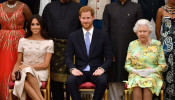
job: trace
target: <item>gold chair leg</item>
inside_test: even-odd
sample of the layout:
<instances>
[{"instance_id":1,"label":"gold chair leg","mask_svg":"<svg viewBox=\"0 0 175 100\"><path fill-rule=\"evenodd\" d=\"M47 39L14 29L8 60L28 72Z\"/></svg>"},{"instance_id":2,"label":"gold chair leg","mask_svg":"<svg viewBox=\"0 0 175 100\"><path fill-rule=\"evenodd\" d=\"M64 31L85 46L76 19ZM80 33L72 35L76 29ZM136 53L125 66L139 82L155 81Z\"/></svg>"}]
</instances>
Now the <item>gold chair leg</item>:
<instances>
[{"instance_id":1,"label":"gold chair leg","mask_svg":"<svg viewBox=\"0 0 175 100\"><path fill-rule=\"evenodd\" d=\"M42 90L44 95L44 99L47 100L47 95L45 94L47 94L45 89Z\"/></svg>"},{"instance_id":2,"label":"gold chair leg","mask_svg":"<svg viewBox=\"0 0 175 100\"><path fill-rule=\"evenodd\" d=\"M12 100L12 89L9 89L9 99Z\"/></svg>"},{"instance_id":3,"label":"gold chair leg","mask_svg":"<svg viewBox=\"0 0 175 100\"><path fill-rule=\"evenodd\" d=\"M107 89L105 90L104 99L107 100L108 100L107 97L108 99ZM72 100L71 96L70 95L70 100ZM90 99L90 98L89 97L89 99Z\"/></svg>"},{"instance_id":4,"label":"gold chair leg","mask_svg":"<svg viewBox=\"0 0 175 100\"><path fill-rule=\"evenodd\" d=\"M128 94L127 95L128 90L125 90L125 100L127 100L127 96Z\"/></svg>"},{"instance_id":5,"label":"gold chair leg","mask_svg":"<svg viewBox=\"0 0 175 100\"><path fill-rule=\"evenodd\" d=\"M107 88L105 91L105 100L107 100L108 96L107 92Z\"/></svg>"},{"instance_id":6,"label":"gold chair leg","mask_svg":"<svg viewBox=\"0 0 175 100\"><path fill-rule=\"evenodd\" d=\"M163 90L161 90L161 100L163 100Z\"/></svg>"},{"instance_id":7,"label":"gold chair leg","mask_svg":"<svg viewBox=\"0 0 175 100\"><path fill-rule=\"evenodd\" d=\"M131 100L131 94L127 94L129 95L129 100Z\"/></svg>"},{"instance_id":8,"label":"gold chair leg","mask_svg":"<svg viewBox=\"0 0 175 100\"><path fill-rule=\"evenodd\" d=\"M70 95L70 100L72 100L71 96Z\"/></svg>"},{"instance_id":9,"label":"gold chair leg","mask_svg":"<svg viewBox=\"0 0 175 100\"><path fill-rule=\"evenodd\" d=\"M51 96L50 91L50 90L49 88L47 92L48 96L48 100L50 100L50 94Z\"/></svg>"}]
</instances>

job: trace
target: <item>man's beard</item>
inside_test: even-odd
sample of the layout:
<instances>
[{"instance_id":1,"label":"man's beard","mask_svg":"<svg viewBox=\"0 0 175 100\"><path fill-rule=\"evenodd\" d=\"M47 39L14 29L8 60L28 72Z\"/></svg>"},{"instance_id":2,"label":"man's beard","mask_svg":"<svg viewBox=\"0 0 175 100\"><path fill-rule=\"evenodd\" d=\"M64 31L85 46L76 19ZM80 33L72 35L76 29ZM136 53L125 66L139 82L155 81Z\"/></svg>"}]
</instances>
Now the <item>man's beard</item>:
<instances>
[{"instance_id":1,"label":"man's beard","mask_svg":"<svg viewBox=\"0 0 175 100\"><path fill-rule=\"evenodd\" d=\"M82 26L86 29L90 29L88 28L92 27L93 23L94 22L90 23L89 22L88 26L85 26L82 22Z\"/></svg>"}]
</instances>

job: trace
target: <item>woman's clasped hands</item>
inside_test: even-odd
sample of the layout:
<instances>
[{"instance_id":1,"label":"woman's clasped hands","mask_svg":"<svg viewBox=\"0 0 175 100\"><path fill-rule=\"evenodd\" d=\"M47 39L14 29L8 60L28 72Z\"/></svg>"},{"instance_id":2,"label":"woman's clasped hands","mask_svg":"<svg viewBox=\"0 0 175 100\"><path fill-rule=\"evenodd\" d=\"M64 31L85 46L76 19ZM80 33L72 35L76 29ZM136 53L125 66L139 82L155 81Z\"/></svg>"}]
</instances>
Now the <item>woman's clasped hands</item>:
<instances>
[{"instance_id":1,"label":"woman's clasped hands","mask_svg":"<svg viewBox=\"0 0 175 100\"><path fill-rule=\"evenodd\" d=\"M139 69L137 70L133 68L130 70L134 73L138 74L138 75L143 77L147 77L151 74L156 72L156 70L152 68L150 69Z\"/></svg>"}]
</instances>

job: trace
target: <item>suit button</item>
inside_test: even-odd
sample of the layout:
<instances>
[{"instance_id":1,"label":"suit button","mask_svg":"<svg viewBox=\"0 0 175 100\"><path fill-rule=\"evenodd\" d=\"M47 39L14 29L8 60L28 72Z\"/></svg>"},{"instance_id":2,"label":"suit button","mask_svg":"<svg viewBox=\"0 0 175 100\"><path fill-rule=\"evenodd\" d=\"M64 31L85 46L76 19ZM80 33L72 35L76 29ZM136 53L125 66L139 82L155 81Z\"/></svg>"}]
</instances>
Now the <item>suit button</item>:
<instances>
[{"instance_id":1,"label":"suit button","mask_svg":"<svg viewBox=\"0 0 175 100\"><path fill-rule=\"evenodd\" d=\"M99 9L98 7L97 9Z\"/></svg>"},{"instance_id":2,"label":"suit button","mask_svg":"<svg viewBox=\"0 0 175 100\"><path fill-rule=\"evenodd\" d=\"M99 0L96 1L99 2Z\"/></svg>"}]
</instances>

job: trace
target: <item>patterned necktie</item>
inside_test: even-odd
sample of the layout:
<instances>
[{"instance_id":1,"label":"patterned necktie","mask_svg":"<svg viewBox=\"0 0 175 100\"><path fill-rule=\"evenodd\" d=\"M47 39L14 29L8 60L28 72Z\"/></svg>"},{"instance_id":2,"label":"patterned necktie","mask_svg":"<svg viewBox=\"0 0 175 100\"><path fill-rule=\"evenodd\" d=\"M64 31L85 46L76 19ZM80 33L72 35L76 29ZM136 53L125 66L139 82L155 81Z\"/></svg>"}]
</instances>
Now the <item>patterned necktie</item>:
<instances>
[{"instance_id":1,"label":"patterned necktie","mask_svg":"<svg viewBox=\"0 0 175 100\"><path fill-rule=\"evenodd\" d=\"M87 31L85 39L86 47L87 55L89 56L90 43L89 35L89 31L88 33ZM82 70L85 71L90 71L90 66L88 65Z\"/></svg>"}]
</instances>

